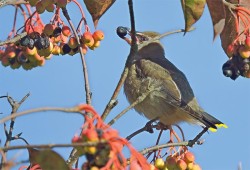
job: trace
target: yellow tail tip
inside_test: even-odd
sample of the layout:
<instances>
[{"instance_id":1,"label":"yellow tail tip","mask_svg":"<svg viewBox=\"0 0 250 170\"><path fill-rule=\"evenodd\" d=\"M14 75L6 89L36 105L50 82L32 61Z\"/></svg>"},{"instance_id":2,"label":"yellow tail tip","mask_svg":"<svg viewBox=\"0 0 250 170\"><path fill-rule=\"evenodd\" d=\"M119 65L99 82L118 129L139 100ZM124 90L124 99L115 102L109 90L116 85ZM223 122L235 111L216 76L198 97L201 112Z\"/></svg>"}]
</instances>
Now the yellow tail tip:
<instances>
[{"instance_id":1,"label":"yellow tail tip","mask_svg":"<svg viewBox=\"0 0 250 170\"><path fill-rule=\"evenodd\" d=\"M229 127L225 124L216 124L214 125L218 128L227 128ZM211 127L208 129L212 132L216 132L218 130L216 129Z\"/></svg>"}]
</instances>

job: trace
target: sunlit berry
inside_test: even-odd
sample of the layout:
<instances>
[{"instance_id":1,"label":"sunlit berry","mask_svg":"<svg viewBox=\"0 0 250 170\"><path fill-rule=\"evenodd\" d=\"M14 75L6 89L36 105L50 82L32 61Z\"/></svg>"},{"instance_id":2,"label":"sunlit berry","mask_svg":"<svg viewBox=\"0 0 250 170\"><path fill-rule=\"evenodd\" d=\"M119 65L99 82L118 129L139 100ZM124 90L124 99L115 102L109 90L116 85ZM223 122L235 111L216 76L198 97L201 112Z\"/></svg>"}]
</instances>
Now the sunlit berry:
<instances>
[{"instance_id":1,"label":"sunlit berry","mask_svg":"<svg viewBox=\"0 0 250 170\"><path fill-rule=\"evenodd\" d=\"M94 32L93 35L92 35L95 41L100 41L104 39L104 33L100 30L98 30Z\"/></svg>"}]
</instances>

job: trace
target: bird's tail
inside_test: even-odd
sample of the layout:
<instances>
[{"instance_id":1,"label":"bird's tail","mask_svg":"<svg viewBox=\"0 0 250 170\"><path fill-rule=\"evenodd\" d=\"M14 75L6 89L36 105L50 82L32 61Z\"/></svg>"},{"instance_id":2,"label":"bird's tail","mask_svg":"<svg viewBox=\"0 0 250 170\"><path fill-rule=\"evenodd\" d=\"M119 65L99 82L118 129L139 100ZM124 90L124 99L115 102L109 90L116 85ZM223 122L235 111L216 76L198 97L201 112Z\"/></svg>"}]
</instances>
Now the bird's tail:
<instances>
[{"instance_id":1,"label":"bird's tail","mask_svg":"<svg viewBox=\"0 0 250 170\"><path fill-rule=\"evenodd\" d=\"M202 115L203 115L202 121L203 120L205 125L209 128L210 131L215 132L217 131L217 128L222 128L220 127L227 128L228 128L228 126L217 119L209 114L205 112L204 111Z\"/></svg>"}]
</instances>

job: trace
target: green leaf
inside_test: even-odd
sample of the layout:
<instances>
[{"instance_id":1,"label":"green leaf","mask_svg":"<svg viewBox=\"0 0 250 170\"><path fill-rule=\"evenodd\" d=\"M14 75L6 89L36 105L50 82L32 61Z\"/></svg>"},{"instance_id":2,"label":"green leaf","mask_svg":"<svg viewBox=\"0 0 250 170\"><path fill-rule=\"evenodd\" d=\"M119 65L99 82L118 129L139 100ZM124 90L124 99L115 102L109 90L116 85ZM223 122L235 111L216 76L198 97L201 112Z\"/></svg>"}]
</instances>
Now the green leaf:
<instances>
[{"instance_id":1,"label":"green leaf","mask_svg":"<svg viewBox=\"0 0 250 170\"><path fill-rule=\"evenodd\" d=\"M98 22L101 17L113 4L116 0L84 0L85 6L86 4L87 9L91 15L92 16L92 20L93 20L95 28L97 27L98 23Z\"/></svg>"},{"instance_id":2,"label":"green leaf","mask_svg":"<svg viewBox=\"0 0 250 170\"><path fill-rule=\"evenodd\" d=\"M198 21L202 15L203 13L206 2L206 0L181 0L183 10L185 21L185 31L188 31L194 23Z\"/></svg>"},{"instance_id":3,"label":"green leaf","mask_svg":"<svg viewBox=\"0 0 250 170\"><path fill-rule=\"evenodd\" d=\"M62 170L70 170L70 169L63 158L57 153L54 151L48 149L44 150L28 149L29 151L30 162L32 165L39 164L42 169L45 170L51 170L55 169Z\"/></svg>"}]
</instances>

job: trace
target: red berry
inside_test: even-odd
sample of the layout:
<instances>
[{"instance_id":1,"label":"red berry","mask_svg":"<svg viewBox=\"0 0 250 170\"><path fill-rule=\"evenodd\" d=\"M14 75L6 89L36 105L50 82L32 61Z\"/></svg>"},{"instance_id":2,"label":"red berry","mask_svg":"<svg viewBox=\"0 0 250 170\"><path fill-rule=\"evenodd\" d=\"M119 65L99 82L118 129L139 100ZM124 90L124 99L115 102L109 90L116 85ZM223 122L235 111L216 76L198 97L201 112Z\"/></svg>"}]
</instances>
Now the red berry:
<instances>
[{"instance_id":1,"label":"red berry","mask_svg":"<svg viewBox=\"0 0 250 170\"><path fill-rule=\"evenodd\" d=\"M63 35L68 37L69 35L70 37L71 32L70 28L67 26L65 24L62 28L62 33Z\"/></svg>"},{"instance_id":2,"label":"red berry","mask_svg":"<svg viewBox=\"0 0 250 170\"><path fill-rule=\"evenodd\" d=\"M250 48L250 36L247 36L245 40L245 46L248 48Z\"/></svg>"}]
</instances>

